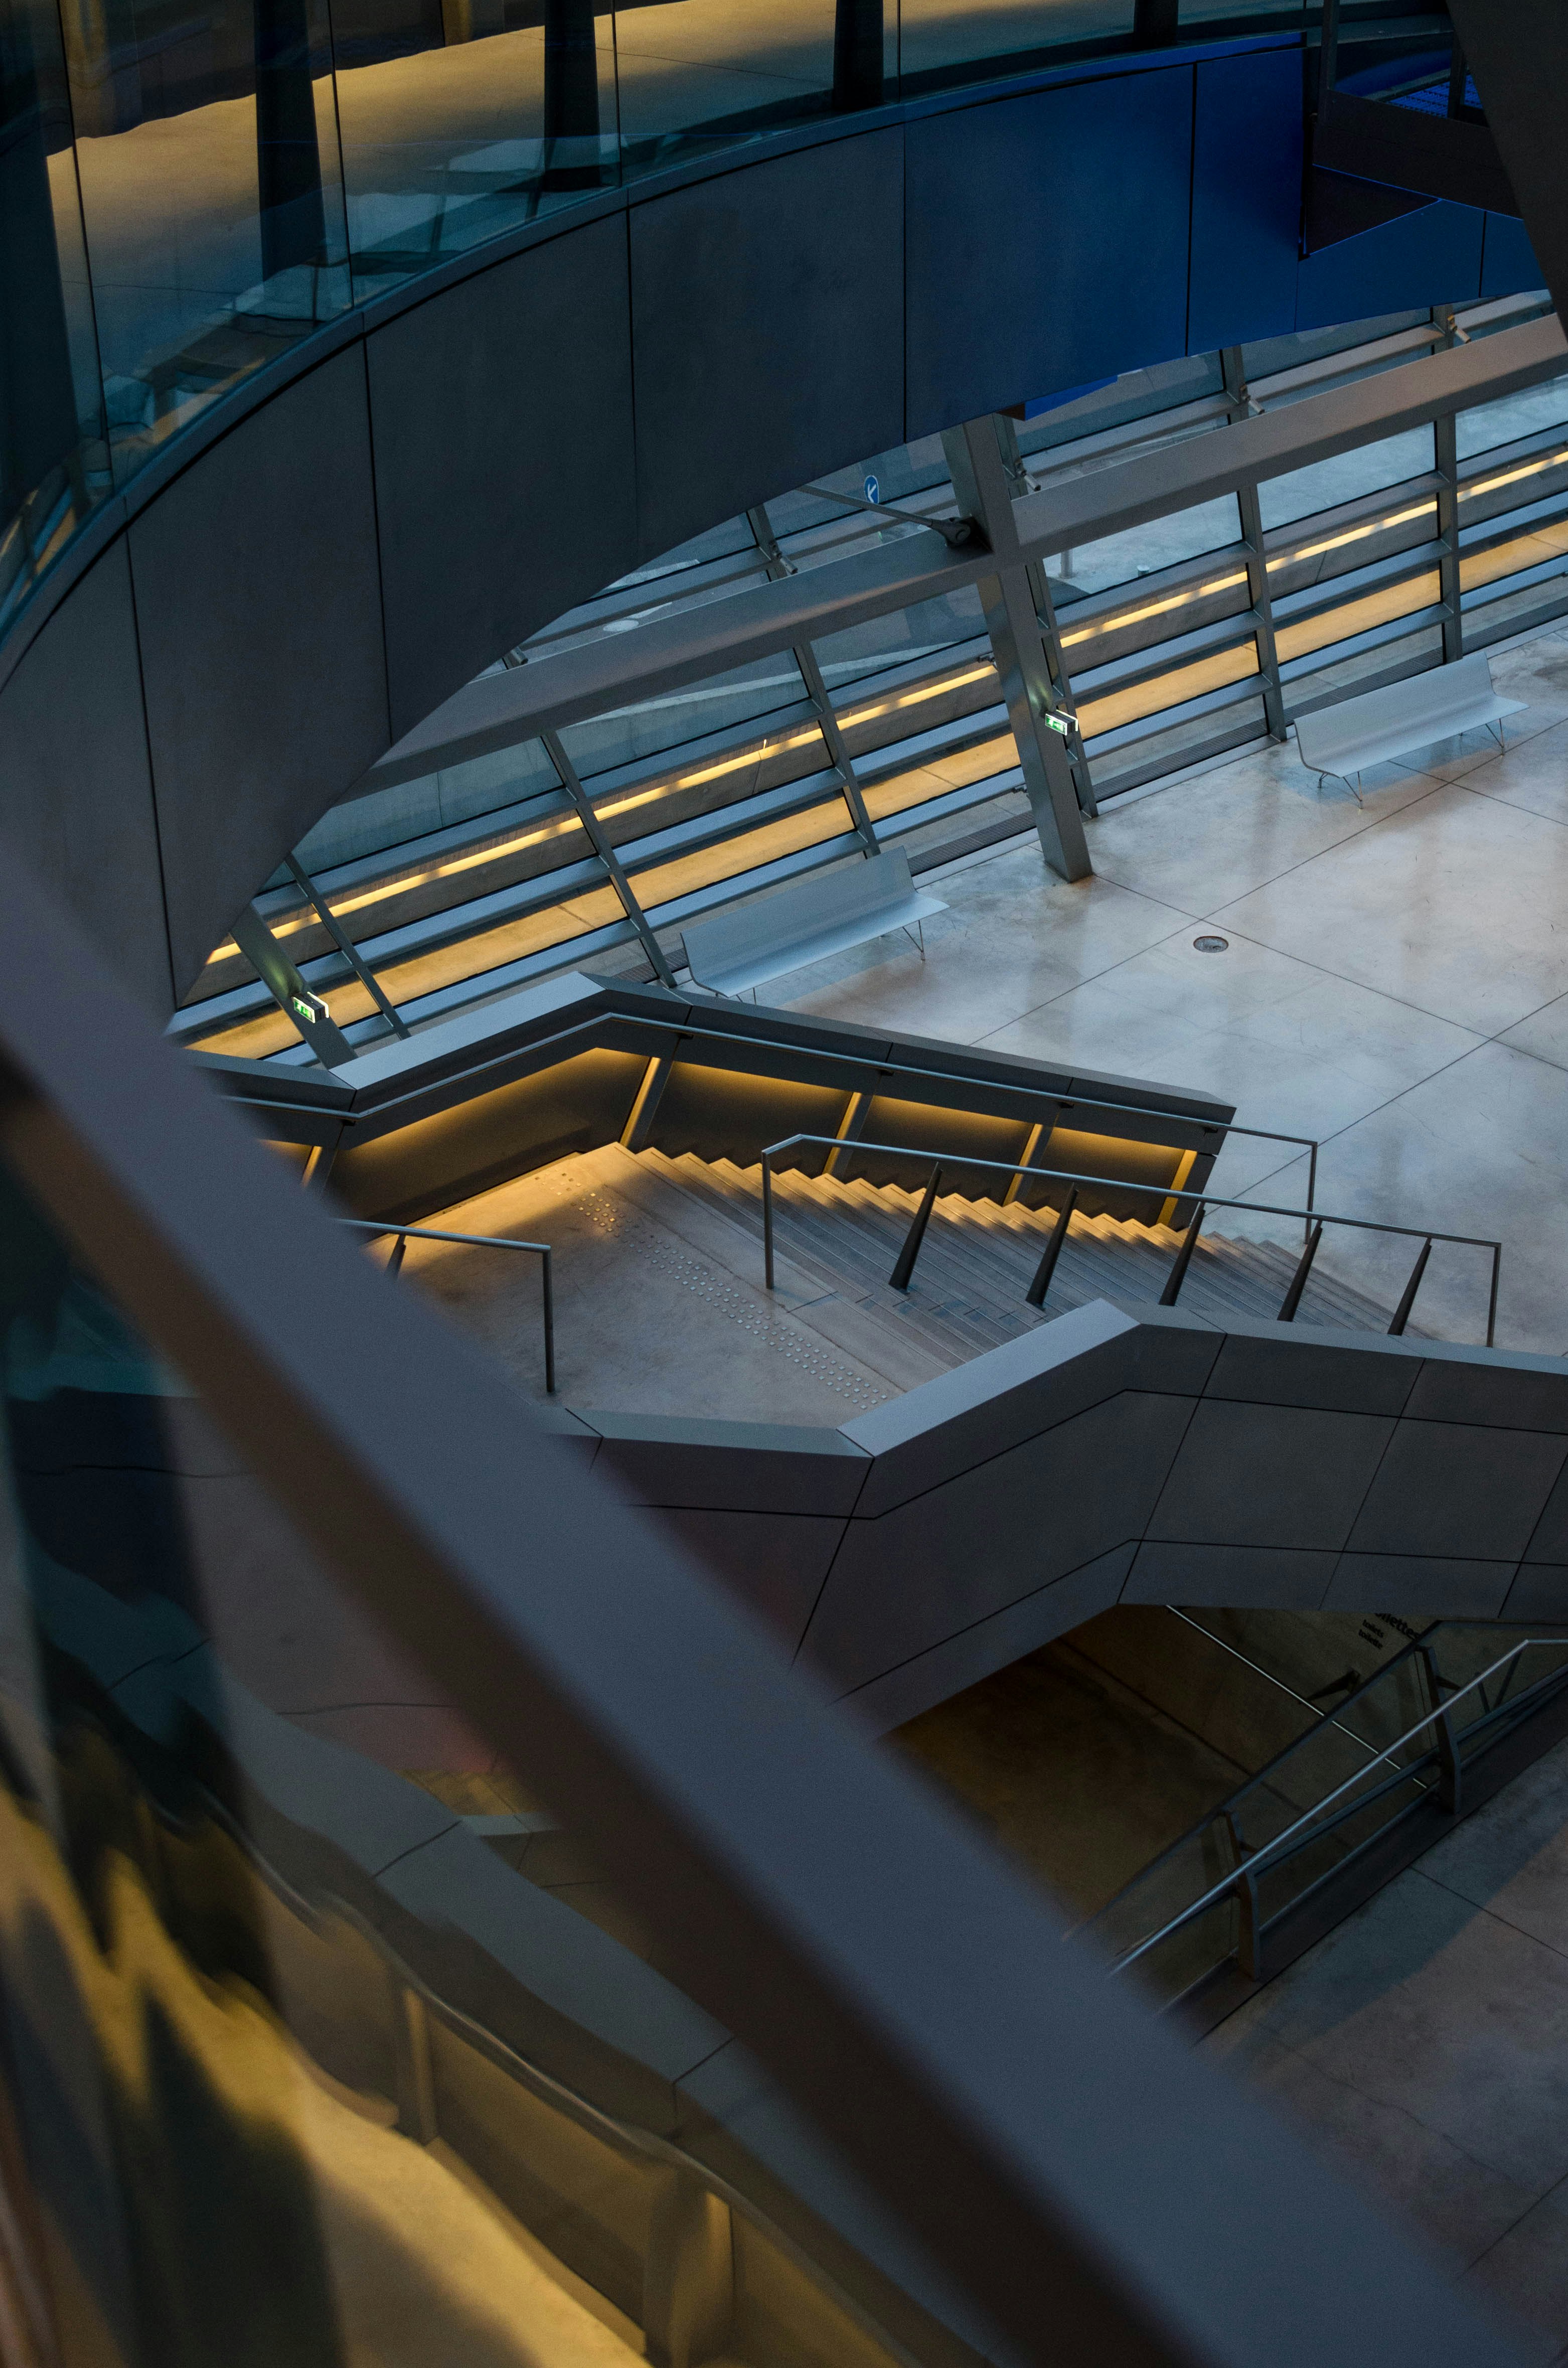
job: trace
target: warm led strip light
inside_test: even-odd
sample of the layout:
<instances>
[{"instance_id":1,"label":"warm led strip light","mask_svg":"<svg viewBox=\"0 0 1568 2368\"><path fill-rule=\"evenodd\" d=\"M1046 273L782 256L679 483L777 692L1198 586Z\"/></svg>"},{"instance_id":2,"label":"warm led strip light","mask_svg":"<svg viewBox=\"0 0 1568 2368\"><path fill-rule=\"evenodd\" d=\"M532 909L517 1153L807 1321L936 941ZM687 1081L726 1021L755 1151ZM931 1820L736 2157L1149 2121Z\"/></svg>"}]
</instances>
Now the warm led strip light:
<instances>
[{"instance_id":1,"label":"warm led strip light","mask_svg":"<svg viewBox=\"0 0 1568 2368\"><path fill-rule=\"evenodd\" d=\"M339 918L475 867L491 864L580 827L576 814L567 814L513 838L390 881L328 903L334 916ZM756 764L769 753L808 746L821 734L816 725L778 740L767 740L741 754L595 807L597 817L606 820ZM840 725L848 728L966 686L995 671L991 660L891 700L843 714ZM271 925L273 937L281 939L314 925L318 916L307 907ZM238 957L234 940L225 939L208 959L207 967Z\"/></svg>"},{"instance_id":2,"label":"warm led strip light","mask_svg":"<svg viewBox=\"0 0 1568 2368\"><path fill-rule=\"evenodd\" d=\"M438 881L503 860L581 827L575 814L567 814L502 843L375 885L358 894L329 901L329 909L337 919ZM605 821L760 762L767 754L807 746L821 734L814 724L810 729L756 747L595 808L597 818ZM1073 647L1245 585L1244 569L1060 635L1063 647ZM1411 507L1267 560L1270 574L1421 518L1436 506L1430 496ZM948 694L994 673L994 662L987 660L969 669L840 715L841 728L853 729L888 714ZM1460 502L1518 483L1568 462L1568 447L1458 489ZM316 924L317 915L306 908L272 925L273 936L281 939ZM227 939L208 957L207 968L238 957L238 947Z\"/></svg>"}]
</instances>

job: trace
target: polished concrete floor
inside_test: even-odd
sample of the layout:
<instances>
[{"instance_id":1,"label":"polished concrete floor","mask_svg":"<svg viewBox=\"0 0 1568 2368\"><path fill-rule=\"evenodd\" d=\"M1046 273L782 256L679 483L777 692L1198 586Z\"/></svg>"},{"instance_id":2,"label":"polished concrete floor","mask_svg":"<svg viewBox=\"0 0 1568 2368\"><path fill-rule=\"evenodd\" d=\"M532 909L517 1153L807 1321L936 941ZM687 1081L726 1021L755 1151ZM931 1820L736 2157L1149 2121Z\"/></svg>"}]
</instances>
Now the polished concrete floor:
<instances>
[{"instance_id":1,"label":"polished concrete floor","mask_svg":"<svg viewBox=\"0 0 1568 2368\"><path fill-rule=\"evenodd\" d=\"M1202 2052L1261 2090L1364 2188L1434 2243L1468 2286L1495 2299L1517 2322L1520 2360L1540 2365L1568 2361L1568 1743L1540 1761L1209 2036Z\"/></svg>"},{"instance_id":2,"label":"polished concrete floor","mask_svg":"<svg viewBox=\"0 0 1568 2368\"><path fill-rule=\"evenodd\" d=\"M1095 877L1069 886L1048 873L1031 839L970 861L939 882L950 910L926 928L927 961L888 939L781 982L775 998L805 1009L1210 1091L1235 1101L1239 1121L1321 1140L1318 1204L1330 1212L1504 1240L1499 1344L1551 1353L1568 1351L1568 1206L1559 1186L1568 1158L1568 624L1494 655L1497 687L1528 704L1507 726L1507 751L1478 734L1367 775L1363 800L1316 784L1290 744L1262 746L1114 805L1087 828ZM1419 1307L1427 1327L1454 1339L1484 1337L1485 1255L1437 1247ZM1284 1146L1234 1141L1216 1168L1215 1190L1299 1206L1306 1159ZM1415 1245L1329 1235L1323 1256L1377 1297L1397 1292ZM1228 1213L1225 1229L1285 1236L1284 1222ZM1199 952L1194 939L1216 933L1229 941L1224 953Z\"/></svg>"}]
</instances>

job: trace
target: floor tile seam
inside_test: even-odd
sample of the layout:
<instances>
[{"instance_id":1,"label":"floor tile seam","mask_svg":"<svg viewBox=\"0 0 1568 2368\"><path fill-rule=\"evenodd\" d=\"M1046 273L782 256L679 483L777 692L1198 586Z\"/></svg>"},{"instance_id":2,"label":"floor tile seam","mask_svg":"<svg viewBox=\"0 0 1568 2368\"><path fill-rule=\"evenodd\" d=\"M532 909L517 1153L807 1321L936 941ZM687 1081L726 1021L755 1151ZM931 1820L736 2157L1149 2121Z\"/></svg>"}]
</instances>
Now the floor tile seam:
<instances>
[{"instance_id":1,"label":"floor tile seam","mask_svg":"<svg viewBox=\"0 0 1568 2368\"><path fill-rule=\"evenodd\" d=\"M1426 2120L1411 2106L1356 2081L1347 2074L1321 2060L1309 2047L1286 2038L1266 2019L1261 2027L1275 2043L1297 2061L1335 2087L1384 2112L1397 2114L1425 2135L1435 2137L1476 2169L1522 2186L1510 2171L1472 2151L1449 2132ZM1562 2182L1553 2181L1526 2207L1527 2213ZM1474 2264L1465 2261L1466 2271Z\"/></svg>"},{"instance_id":2,"label":"floor tile seam","mask_svg":"<svg viewBox=\"0 0 1568 2368\"><path fill-rule=\"evenodd\" d=\"M1474 1899L1424 1863L1419 1862L1411 1870L1450 1897L1460 1901L1479 1916L1542 1949L1554 1958L1568 1964L1568 1952L1516 1922L1512 1918L1503 1915L1490 1903ZM1432 1845L1427 1856L1433 1856L1452 1838L1446 1836Z\"/></svg>"},{"instance_id":3,"label":"floor tile seam","mask_svg":"<svg viewBox=\"0 0 1568 2368\"><path fill-rule=\"evenodd\" d=\"M1406 1010L1475 1037L1478 1042L1466 1049L1471 1052L1491 1040L1483 1032L1403 996L1392 995L1386 988L1371 986L1349 973L1290 952L1251 932L1233 920L1226 924L1236 936L1264 951L1317 972L1321 977L1330 978L1392 1004L1397 1009ZM1205 918L1215 922L1223 919L1228 908L1221 905ZM1523 1022L1511 1019L1506 1026L1517 1026ZM1246 901L1244 896L1231 901L1237 904Z\"/></svg>"},{"instance_id":4,"label":"floor tile seam","mask_svg":"<svg viewBox=\"0 0 1568 2368\"><path fill-rule=\"evenodd\" d=\"M1362 837L1410 814L1441 790L1460 786L1417 771L1411 774L1413 779L1429 780L1430 786L1391 813L1370 815L1327 846L1313 850L1242 892L1242 896L1228 898L1220 907L1207 907L1195 917L1207 920L1214 918L1229 905L1277 884L1299 871L1352 844Z\"/></svg>"},{"instance_id":5,"label":"floor tile seam","mask_svg":"<svg viewBox=\"0 0 1568 2368\"><path fill-rule=\"evenodd\" d=\"M1568 822L1558 816L1506 798L1477 785L1468 775L1448 785L1462 789L1471 794L1483 799L1490 804L1505 804L1512 811L1529 815L1532 820L1541 821L1560 829L1568 829Z\"/></svg>"},{"instance_id":6,"label":"floor tile seam","mask_svg":"<svg viewBox=\"0 0 1568 2368\"><path fill-rule=\"evenodd\" d=\"M1162 900L1149 896L1141 891L1121 889L1119 882L1111 882L1122 893L1139 897L1141 901L1180 915L1178 925L1167 935L1076 980L980 1036L963 1040L975 1049L990 1042L993 1037L1049 1008L1057 1001L1107 977L1165 945L1203 916L1186 913L1179 907L1165 905Z\"/></svg>"},{"instance_id":7,"label":"floor tile seam","mask_svg":"<svg viewBox=\"0 0 1568 2368\"><path fill-rule=\"evenodd\" d=\"M1551 2183L1539 2194L1483 2248L1467 2266L1463 2275L1468 2276L1480 2267L1533 2213L1568 2184L1568 2172L1562 2178Z\"/></svg>"}]
</instances>

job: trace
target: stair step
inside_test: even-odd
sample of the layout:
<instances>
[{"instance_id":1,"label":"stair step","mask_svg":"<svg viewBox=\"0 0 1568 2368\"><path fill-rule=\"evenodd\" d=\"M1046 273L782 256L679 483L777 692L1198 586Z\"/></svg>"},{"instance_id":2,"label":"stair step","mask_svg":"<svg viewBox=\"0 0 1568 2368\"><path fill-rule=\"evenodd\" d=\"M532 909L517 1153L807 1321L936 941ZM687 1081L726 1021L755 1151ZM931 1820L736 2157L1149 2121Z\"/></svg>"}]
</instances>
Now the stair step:
<instances>
[{"instance_id":1,"label":"stair step","mask_svg":"<svg viewBox=\"0 0 1568 2368\"><path fill-rule=\"evenodd\" d=\"M1056 1223L1056 1212L942 1194L933 1207L910 1292L895 1292L887 1281L923 1194L915 1189L784 1171L772 1178L776 1247L798 1291L807 1277L824 1289L816 1317L826 1333L858 1324L891 1346L948 1368L1098 1298L1134 1305L1159 1301L1183 1238L1174 1228L1075 1211L1057 1264L1046 1310L1030 1308L1024 1296ZM1273 1322L1296 1269L1301 1250L1288 1243L1205 1233L1196 1246L1182 1291L1182 1307L1214 1324ZM674 1157L650 1151L638 1156L761 1247L760 1168L688 1152ZM1384 1331L1390 1312L1337 1278L1313 1269L1298 1320L1311 1326Z\"/></svg>"}]
</instances>

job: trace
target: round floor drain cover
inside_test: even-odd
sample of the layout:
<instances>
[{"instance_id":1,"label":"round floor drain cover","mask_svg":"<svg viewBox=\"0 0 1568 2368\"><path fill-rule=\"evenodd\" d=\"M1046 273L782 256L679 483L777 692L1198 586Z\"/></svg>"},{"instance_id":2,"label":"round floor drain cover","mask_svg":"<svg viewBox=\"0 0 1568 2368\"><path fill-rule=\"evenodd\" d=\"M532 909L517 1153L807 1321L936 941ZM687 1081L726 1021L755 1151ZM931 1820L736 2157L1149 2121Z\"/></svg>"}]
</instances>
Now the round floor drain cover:
<instances>
[{"instance_id":1,"label":"round floor drain cover","mask_svg":"<svg viewBox=\"0 0 1568 2368\"><path fill-rule=\"evenodd\" d=\"M1200 935L1193 940L1195 950L1208 953L1216 953L1228 950L1229 941L1224 937L1217 935Z\"/></svg>"}]
</instances>

